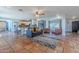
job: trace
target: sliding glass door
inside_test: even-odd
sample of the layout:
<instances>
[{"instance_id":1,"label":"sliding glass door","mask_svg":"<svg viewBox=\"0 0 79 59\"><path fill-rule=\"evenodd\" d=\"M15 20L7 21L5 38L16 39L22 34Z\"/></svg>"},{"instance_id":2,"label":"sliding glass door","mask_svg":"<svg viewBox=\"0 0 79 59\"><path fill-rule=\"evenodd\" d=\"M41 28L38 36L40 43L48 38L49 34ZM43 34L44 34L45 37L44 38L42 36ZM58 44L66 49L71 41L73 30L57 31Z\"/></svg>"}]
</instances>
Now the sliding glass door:
<instances>
[{"instance_id":1,"label":"sliding glass door","mask_svg":"<svg viewBox=\"0 0 79 59\"><path fill-rule=\"evenodd\" d=\"M46 21L44 20L40 20L38 23L39 30L40 29L44 29L46 26Z\"/></svg>"},{"instance_id":2,"label":"sliding glass door","mask_svg":"<svg viewBox=\"0 0 79 59\"><path fill-rule=\"evenodd\" d=\"M54 21L49 21L49 23L50 31L55 33L56 32L58 31L56 30L60 31L61 29L61 21L59 20L52 20Z\"/></svg>"}]
</instances>

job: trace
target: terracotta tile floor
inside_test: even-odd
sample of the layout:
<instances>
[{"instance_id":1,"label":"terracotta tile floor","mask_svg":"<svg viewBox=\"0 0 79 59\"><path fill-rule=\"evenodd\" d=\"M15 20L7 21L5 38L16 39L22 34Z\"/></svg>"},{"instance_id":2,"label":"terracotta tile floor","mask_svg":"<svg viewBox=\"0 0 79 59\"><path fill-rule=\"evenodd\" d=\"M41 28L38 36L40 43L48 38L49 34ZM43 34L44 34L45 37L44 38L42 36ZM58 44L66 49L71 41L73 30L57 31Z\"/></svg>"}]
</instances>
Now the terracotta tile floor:
<instances>
[{"instance_id":1,"label":"terracotta tile floor","mask_svg":"<svg viewBox=\"0 0 79 59\"><path fill-rule=\"evenodd\" d=\"M5 52L10 53L14 52L12 53L17 53L15 52L20 53L50 53L54 52L57 53L55 52L60 53L74 53L72 52L78 53L79 51L79 34L75 34L75 33L70 34L63 38L64 39L58 40L58 42L56 44L56 48L49 48L45 46L43 46L37 43L32 41L33 40L29 40L32 38L28 38L24 36L19 36L13 33L10 33L6 32L4 33L0 33L0 52L4 52L3 53Z\"/></svg>"}]
</instances>

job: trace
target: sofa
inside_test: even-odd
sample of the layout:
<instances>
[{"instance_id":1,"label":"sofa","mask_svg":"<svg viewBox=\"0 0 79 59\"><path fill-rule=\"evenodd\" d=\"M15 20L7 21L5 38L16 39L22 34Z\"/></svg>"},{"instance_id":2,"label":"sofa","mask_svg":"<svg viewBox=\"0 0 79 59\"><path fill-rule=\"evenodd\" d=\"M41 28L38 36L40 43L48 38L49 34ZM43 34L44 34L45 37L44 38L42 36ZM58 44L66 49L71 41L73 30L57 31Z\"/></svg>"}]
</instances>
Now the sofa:
<instances>
[{"instance_id":1,"label":"sofa","mask_svg":"<svg viewBox=\"0 0 79 59\"><path fill-rule=\"evenodd\" d=\"M63 32L62 31L61 29L57 29L53 32L52 33L52 34L59 35Z\"/></svg>"},{"instance_id":2,"label":"sofa","mask_svg":"<svg viewBox=\"0 0 79 59\"><path fill-rule=\"evenodd\" d=\"M45 28L44 31L44 33L50 33L50 29L49 28Z\"/></svg>"},{"instance_id":3,"label":"sofa","mask_svg":"<svg viewBox=\"0 0 79 59\"><path fill-rule=\"evenodd\" d=\"M28 37L32 37L31 38L42 34L42 31L38 31L34 32L31 30L27 30L26 33L27 38Z\"/></svg>"}]
</instances>

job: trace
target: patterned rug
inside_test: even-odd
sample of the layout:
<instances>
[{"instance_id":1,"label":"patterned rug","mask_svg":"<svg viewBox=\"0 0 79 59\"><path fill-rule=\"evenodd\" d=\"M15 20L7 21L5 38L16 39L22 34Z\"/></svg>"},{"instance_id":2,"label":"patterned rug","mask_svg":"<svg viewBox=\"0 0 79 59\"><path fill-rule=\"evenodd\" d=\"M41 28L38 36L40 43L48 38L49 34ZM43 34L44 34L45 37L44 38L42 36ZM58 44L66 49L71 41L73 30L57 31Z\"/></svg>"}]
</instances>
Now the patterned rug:
<instances>
[{"instance_id":1,"label":"patterned rug","mask_svg":"<svg viewBox=\"0 0 79 59\"><path fill-rule=\"evenodd\" d=\"M57 38L46 35L39 35L41 36L33 37L33 41L45 46L49 47L50 48L56 48L56 44L59 40L59 38L55 37Z\"/></svg>"}]
</instances>

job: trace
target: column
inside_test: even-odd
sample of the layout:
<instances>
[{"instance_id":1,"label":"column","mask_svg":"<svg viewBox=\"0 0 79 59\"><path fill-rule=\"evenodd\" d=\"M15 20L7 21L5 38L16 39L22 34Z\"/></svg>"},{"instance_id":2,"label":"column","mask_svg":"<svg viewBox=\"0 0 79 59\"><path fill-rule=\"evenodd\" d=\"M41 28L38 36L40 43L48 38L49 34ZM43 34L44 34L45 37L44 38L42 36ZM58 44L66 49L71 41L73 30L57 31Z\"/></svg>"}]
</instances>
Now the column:
<instances>
[{"instance_id":1,"label":"column","mask_svg":"<svg viewBox=\"0 0 79 59\"><path fill-rule=\"evenodd\" d=\"M62 23L61 21L62 27L62 36L65 36L66 34L66 21L65 17L62 17Z\"/></svg>"},{"instance_id":2,"label":"column","mask_svg":"<svg viewBox=\"0 0 79 59\"><path fill-rule=\"evenodd\" d=\"M46 20L46 28L48 28L49 24L48 25L48 20Z\"/></svg>"},{"instance_id":3,"label":"column","mask_svg":"<svg viewBox=\"0 0 79 59\"><path fill-rule=\"evenodd\" d=\"M37 19L36 24L38 28L38 23L40 19Z\"/></svg>"}]
</instances>

